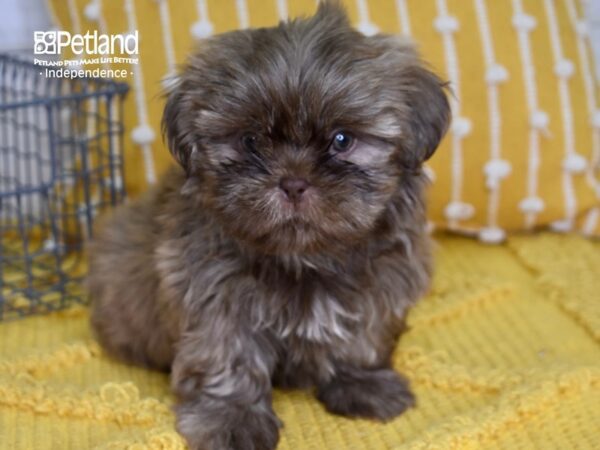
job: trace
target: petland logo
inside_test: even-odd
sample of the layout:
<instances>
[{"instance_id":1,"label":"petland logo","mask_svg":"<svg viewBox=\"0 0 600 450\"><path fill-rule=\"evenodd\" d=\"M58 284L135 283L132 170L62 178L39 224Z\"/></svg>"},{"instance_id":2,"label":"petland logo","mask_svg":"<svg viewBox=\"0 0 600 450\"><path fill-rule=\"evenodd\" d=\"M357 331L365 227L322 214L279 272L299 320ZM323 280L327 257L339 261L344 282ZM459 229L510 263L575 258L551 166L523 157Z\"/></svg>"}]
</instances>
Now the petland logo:
<instances>
[{"instance_id":1,"label":"petland logo","mask_svg":"<svg viewBox=\"0 0 600 450\"><path fill-rule=\"evenodd\" d=\"M139 38L137 30L132 33L126 34L116 34L114 35L100 34L95 30L92 32L88 31L84 34L72 34L67 31L34 31L34 55L61 55L64 49L69 48L74 55L115 55L115 53L119 53L123 55L138 55L138 50Z\"/></svg>"},{"instance_id":2,"label":"petland logo","mask_svg":"<svg viewBox=\"0 0 600 450\"><path fill-rule=\"evenodd\" d=\"M43 69L39 74L49 78L81 78L85 77L106 78L125 78L134 73L123 66L139 64L138 52L139 38L138 31L136 30L130 33L111 35L88 31L84 34L72 34L66 31L34 31L34 64L39 66ZM75 58L71 59L59 58L67 48Z\"/></svg>"}]
</instances>

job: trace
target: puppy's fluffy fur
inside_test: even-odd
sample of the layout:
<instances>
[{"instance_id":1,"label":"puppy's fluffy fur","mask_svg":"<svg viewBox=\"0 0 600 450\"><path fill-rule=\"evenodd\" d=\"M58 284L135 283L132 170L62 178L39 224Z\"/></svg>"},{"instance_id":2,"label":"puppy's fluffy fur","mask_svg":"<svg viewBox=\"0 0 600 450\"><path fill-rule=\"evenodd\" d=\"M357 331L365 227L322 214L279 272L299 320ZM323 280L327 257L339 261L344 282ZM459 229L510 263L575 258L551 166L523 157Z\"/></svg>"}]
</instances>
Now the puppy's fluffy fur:
<instances>
[{"instance_id":1,"label":"puppy's fluffy fur","mask_svg":"<svg viewBox=\"0 0 600 450\"><path fill-rule=\"evenodd\" d=\"M386 35L367 37L353 30L340 6L325 2L314 17L281 24L277 27L233 32L207 39L189 61L168 97L163 122L171 152L181 165L167 172L161 183L140 199L118 210L100 229L90 249L89 287L93 301L92 324L103 347L119 358L149 367L171 370L172 387L178 398L177 425L193 449L273 449L277 443L280 424L271 407L271 386L314 387L318 398L331 413L388 420L415 404L406 380L390 368L390 357L408 309L427 288L431 272L423 193L425 183L421 165L435 150L448 125L449 109L442 82L424 67L411 45ZM301 180L297 197L287 195L281 183L283 179ZM349 148L332 143L341 132Z\"/></svg>"}]
</instances>

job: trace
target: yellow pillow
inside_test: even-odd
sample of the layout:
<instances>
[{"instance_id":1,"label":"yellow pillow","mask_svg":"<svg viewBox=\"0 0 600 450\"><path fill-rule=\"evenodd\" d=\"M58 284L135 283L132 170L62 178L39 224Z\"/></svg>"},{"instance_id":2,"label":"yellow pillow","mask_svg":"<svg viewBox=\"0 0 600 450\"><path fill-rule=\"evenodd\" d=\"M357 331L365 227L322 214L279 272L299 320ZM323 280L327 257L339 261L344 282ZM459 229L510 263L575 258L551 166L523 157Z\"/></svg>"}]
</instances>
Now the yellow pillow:
<instances>
[{"instance_id":1,"label":"yellow pillow","mask_svg":"<svg viewBox=\"0 0 600 450\"><path fill-rule=\"evenodd\" d=\"M434 226L477 235L486 242L502 242L506 232L548 226L558 231L578 230L588 235L600 236L600 111L598 91L592 72L592 58L579 0L435 0L345 0L349 13L359 29L366 33L382 32L407 34L414 38L424 56L436 71L450 80L454 94L452 101L454 116L450 131L428 166L433 183L430 193L430 218ZM270 26L283 17L312 14L317 6L315 0L236 0L176 0L49 0L59 27L76 33L96 29L102 33L124 33L138 29L140 39L139 66L131 65L129 82L134 86L125 106L127 143L125 156L128 192L135 194L154 181L172 160L159 137L159 126L163 105L161 79L176 70L176 64L183 61L197 39L236 28Z\"/></svg>"}]
</instances>

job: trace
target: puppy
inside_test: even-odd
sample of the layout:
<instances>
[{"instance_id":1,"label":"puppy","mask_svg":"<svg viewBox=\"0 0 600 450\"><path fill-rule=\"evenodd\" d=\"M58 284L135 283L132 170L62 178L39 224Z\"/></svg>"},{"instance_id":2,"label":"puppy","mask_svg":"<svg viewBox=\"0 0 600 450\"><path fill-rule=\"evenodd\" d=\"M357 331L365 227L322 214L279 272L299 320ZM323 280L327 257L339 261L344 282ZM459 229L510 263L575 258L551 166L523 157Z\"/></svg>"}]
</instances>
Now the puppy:
<instances>
[{"instance_id":1,"label":"puppy","mask_svg":"<svg viewBox=\"0 0 600 450\"><path fill-rule=\"evenodd\" d=\"M412 46L386 34L367 37L352 29L340 5L322 2L315 17L282 23L278 27L230 32L204 41L198 53L191 57L167 99L162 125L171 151L179 165L166 173L159 185L138 200L116 211L98 232L90 248L88 282L92 300L92 325L101 344L113 355L136 364L171 371L172 388L177 397L177 428L193 449L273 449L277 446L280 424L271 406L272 386L314 388L317 397L332 414L388 420L402 413L416 402L405 379L391 368L390 358L408 309L428 288L431 268L423 192L426 181L420 166L435 150L449 122L449 108L442 81L425 68Z\"/></svg>"}]
</instances>

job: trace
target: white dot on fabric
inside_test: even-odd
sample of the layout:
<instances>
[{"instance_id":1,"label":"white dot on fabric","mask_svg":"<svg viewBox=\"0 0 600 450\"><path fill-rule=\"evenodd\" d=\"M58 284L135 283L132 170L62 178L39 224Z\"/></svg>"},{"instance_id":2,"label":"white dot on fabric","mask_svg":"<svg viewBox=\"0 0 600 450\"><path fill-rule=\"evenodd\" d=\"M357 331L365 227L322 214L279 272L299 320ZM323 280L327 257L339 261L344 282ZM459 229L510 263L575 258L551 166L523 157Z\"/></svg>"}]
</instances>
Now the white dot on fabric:
<instances>
[{"instance_id":1,"label":"white dot on fabric","mask_svg":"<svg viewBox=\"0 0 600 450\"><path fill-rule=\"evenodd\" d=\"M587 167L587 161L585 157L580 154L576 153L572 153L566 157L563 161L563 169L569 172L574 173L581 173L585 171Z\"/></svg>"},{"instance_id":2,"label":"white dot on fabric","mask_svg":"<svg viewBox=\"0 0 600 450\"><path fill-rule=\"evenodd\" d=\"M447 204L447 205L444 211L445 216L449 219L461 220L465 220L469 219L474 215L475 209L473 205L463 202L458 201L454 201Z\"/></svg>"},{"instance_id":3,"label":"white dot on fabric","mask_svg":"<svg viewBox=\"0 0 600 450\"><path fill-rule=\"evenodd\" d=\"M472 127L472 123L468 118L462 117L457 117L453 120L451 128L453 133L454 134L459 137L464 137L470 134Z\"/></svg>"},{"instance_id":4,"label":"white dot on fabric","mask_svg":"<svg viewBox=\"0 0 600 450\"><path fill-rule=\"evenodd\" d=\"M498 244L503 242L506 238L506 232L502 229L498 227L485 227L480 230L478 234L479 240L485 243L494 244Z\"/></svg>"},{"instance_id":5,"label":"white dot on fabric","mask_svg":"<svg viewBox=\"0 0 600 450\"><path fill-rule=\"evenodd\" d=\"M536 19L532 16L523 13L519 13L514 15L512 21L513 25L517 30L524 31L530 31L536 27L537 23Z\"/></svg>"},{"instance_id":6,"label":"white dot on fabric","mask_svg":"<svg viewBox=\"0 0 600 450\"><path fill-rule=\"evenodd\" d=\"M503 66L498 64L493 65L489 66L486 72L486 82L491 85L500 83L505 82L508 78L508 73L507 69Z\"/></svg>"},{"instance_id":7,"label":"white dot on fabric","mask_svg":"<svg viewBox=\"0 0 600 450\"><path fill-rule=\"evenodd\" d=\"M573 226L573 224L571 220L565 219L563 220L558 220L551 223L550 222L550 227L553 231L562 233L566 233L572 230Z\"/></svg>"},{"instance_id":8,"label":"white dot on fabric","mask_svg":"<svg viewBox=\"0 0 600 450\"><path fill-rule=\"evenodd\" d=\"M527 213L539 213L543 211L545 207L544 201L541 198L534 196L524 198L519 204L519 207L522 212Z\"/></svg>"},{"instance_id":9,"label":"white dot on fabric","mask_svg":"<svg viewBox=\"0 0 600 450\"><path fill-rule=\"evenodd\" d=\"M562 59L556 63L554 67L554 71L557 76L563 78L570 78L573 74L575 70L575 66L574 66L573 62L567 59Z\"/></svg>"},{"instance_id":10,"label":"white dot on fabric","mask_svg":"<svg viewBox=\"0 0 600 450\"><path fill-rule=\"evenodd\" d=\"M511 172L511 164L507 160L499 159L492 159L487 162L484 168L485 175L489 177L500 178L504 178L508 176Z\"/></svg>"},{"instance_id":11,"label":"white dot on fabric","mask_svg":"<svg viewBox=\"0 0 600 450\"><path fill-rule=\"evenodd\" d=\"M378 33L379 32L379 28L374 24L373 23L364 21L358 24L357 29L363 34L367 36L372 36Z\"/></svg>"},{"instance_id":12,"label":"white dot on fabric","mask_svg":"<svg viewBox=\"0 0 600 450\"><path fill-rule=\"evenodd\" d=\"M456 32L459 28L459 22L454 16L446 15L437 17L434 21L434 26L438 32L443 33L451 33Z\"/></svg>"},{"instance_id":13,"label":"white dot on fabric","mask_svg":"<svg viewBox=\"0 0 600 450\"><path fill-rule=\"evenodd\" d=\"M548 126L549 122L549 115L544 111L538 110L531 113L530 119L530 124L533 128L540 129L544 129Z\"/></svg>"},{"instance_id":14,"label":"white dot on fabric","mask_svg":"<svg viewBox=\"0 0 600 450\"><path fill-rule=\"evenodd\" d=\"M203 39L212 35L213 31L213 27L211 23L205 20L201 20L196 22L191 26L190 31L193 37L197 39Z\"/></svg>"},{"instance_id":15,"label":"white dot on fabric","mask_svg":"<svg viewBox=\"0 0 600 450\"><path fill-rule=\"evenodd\" d=\"M135 143L139 145L143 145L148 144L154 141L155 137L155 133L149 125L145 124L146 125L140 125L133 129L131 135L132 139Z\"/></svg>"},{"instance_id":16,"label":"white dot on fabric","mask_svg":"<svg viewBox=\"0 0 600 450\"><path fill-rule=\"evenodd\" d=\"M500 180L504 179L510 174L512 170L512 166L508 161L501 159L492 159L485 164L484 168L484 172L486 176L486 184L489 189L493 189L497 187Z\"/></svg>"},{"instance_id":17,"label":"white dot on fabric","mask_svg":"<svg viewBox=\"0 0 600 450\"><path fill-rule=\"evenodd\" d=\"M88 4L87 4L84 9L84 16L90 21L98 21L100 17L100 4L97 2L92 2Z\"/></svg>"}]
</instances>

